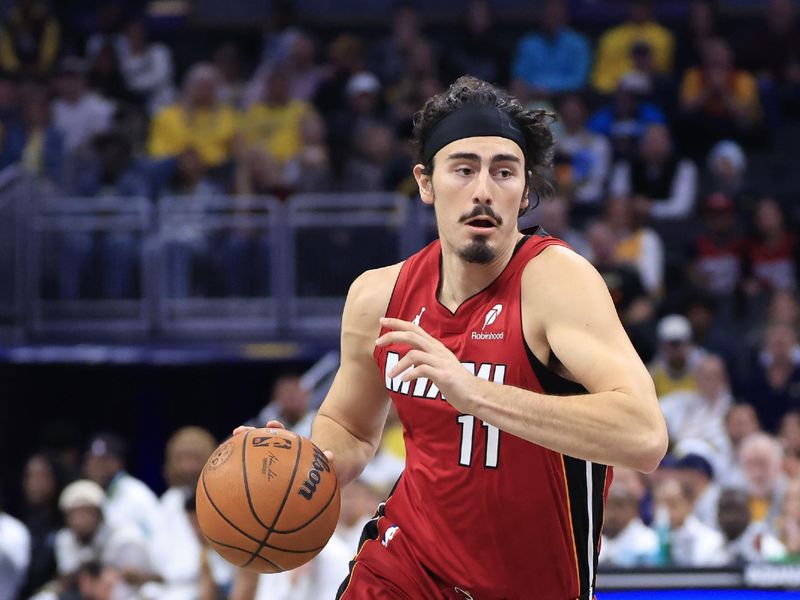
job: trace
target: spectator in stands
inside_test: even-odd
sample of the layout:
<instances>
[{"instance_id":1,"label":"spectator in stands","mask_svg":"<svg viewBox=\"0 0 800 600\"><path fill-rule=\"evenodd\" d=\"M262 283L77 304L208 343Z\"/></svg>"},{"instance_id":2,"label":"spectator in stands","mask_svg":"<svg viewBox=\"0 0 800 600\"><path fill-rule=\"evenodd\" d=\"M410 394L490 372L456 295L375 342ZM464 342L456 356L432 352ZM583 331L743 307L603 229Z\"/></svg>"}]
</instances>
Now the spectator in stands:
<instances>
[{"instance_id":1,"label":"spectator in stands","mask_svg":"<svg viewBox=\"0 0 800 600\"><path fill-rule=\"evenodd\" d=\"M301 130L303 119L314 109L306 101L292 99L289 94L289 76L287 71L279 68L273 68L264 84L263 96L259 102L251 106L242 117L242 135L248 148L259 147L276 160L280 169L288 161L298 156L302 149L302 134Z\"/></svg>"},{"instance_id":2,"label":"spectator in stands","mask_svg":"<svg viewBox=\"0 0 800 600\"><path fill-rule=\"evenodd\" d=\"M593 86L602 94L610 94L616 89L619 82L632 68L631 57L631 48L638 42L645 42L651 47L658 70L663 73L669 73L672 68L674 45L672 33L653 19L653 2L649 0L631 0L629 20L606 31L599 39L592 81Z\"/></svg>"},{"instance_id":3,"label":"spectator in stands","mask_svg":"<svg viewBox=\"0 0 800 600\"><path fill-rule=\"evenodd\" d=\"M800 249L796 234L787 229L784 214L775 198L765 197L757 201L754 219L754 232L747 249L747 259L751 275L745 283L745 292L751 296L757 296L766 291L779 290L797 290L798 280L798 269Z\"/></svg>"},{"instance_id":4,"label":"spectator in stands","mask_svg":"<svg viewBox=\"0 0 800 600\"><path fill-rule=\"evenodd\" d=\"M127 86L138 98L140 105L144 106L149 114L153 115L161 108L173 102L175 95L173 80L173 68L171 51L165 44L153 42L148 39L147 31L143 19L135 18L126 24L119 48L120 67Z\"/></svg>"},{"instance_id":5,"label":"spectator in stands","mask_svg":"<svg viewBox=\"0 0 800 600\"><path fill-rule=\"evenodd\" d=\"M149 574L152 566L146 542L141 532L130 523L111 524L104 515L103 509L105 494L102 488L92 481L79 479L65 488L59 499L59 506L64 514L67 526L58 532L55 542L57 566L60 577L59 586L61 592L68 591L76 586L81 565L88 562L97 562L103 567L111 567L119 571L124 579L142 578ZM128 585L120 581L114 585L117 591L125 591Z\"/></svg>"},{"instance_id":6,"label":"spectator in stands","mask_svg":"<svg viewBox=\"0 0 800 600\"><path fill-rule=\"evenodd\" d=\"M406 60L404 69L396 80L387 85L385 95L391 109L390 117L393 123L397 123L412 118L429 96L423 95L442 90L438 51L432 43L426 40L420 40L409 52ZM381 114L381 120L386 119Z\"/></svg>"},{"instance_id":7,"label":"spectator in stands","mask_svg":"<svg viewBox=\"0 0 800 600\"><path fill-rule=\"evenodd\" d=\"M90 62L94 60L104 46L111 46L117 53L122 42L122 36L121 31L124 25L125 11L124 3L118 2L106 2L99 6L94 16L95 25L94 30L87 39L85 47L85 56Z\"/></svg>"},{"instance_id":8,"label":"spectator in stands","mask_svg":"<svg viewBox=\"0 0 800 600\"><path fill-rule=\"evenodd\" d=\"M200 590L211 581L212 585L229 583L232 576L232 567L208 547L197 527L195 509L195 489L205 462L217 446L217 442L207 430L199 427L187 426L176 431L167 442L164 472L169 488L160 498L161 516L161 526L155 537L155 550L157 569L163 580L162 600L191 600L197 597Z\"/></svg>"},{"instance_id":9,"label":"spectator in stands","mask_svg":"<svg viewBox=\"0 0 800 600\"><path fill-rule=\"evenodd\" d=\"M209 63L197 63L188 72L185 79L181 101L163 108L156 113L151 122L148 150L150 156L157 159L174 158L188 148L194 148L200 156L204 164L210 168L223 168L233 157L233 149L238 127L237 114L234 109L222 103L219 98L220 77L218 71Z\"/></svg>"},{"instance_id":10,"label":"spectator in stands","mask_svg":"<svg viewBox=\"0 0 800 600\"><path fill-rule=\"evenodd\" d=\"M787 561L795 562L800 556L800 478L795 477L787 482L784 493L782 512L776 524L776 530L782 543L785 545Z\"/></svg>"},{"instance_id":11,"label":"spectator in stands","mask_svg":"<svg viewBox=\"0 0 800 600\"><path fill-rule=\"evenodd\" d=\"M489 0L470 0L463 19L445 58L446 80L453 80L466 72L486 81L503 82L507 81L507 72L509 60L509 50L505 38L497 29L497 16Z\"/></svg>"},{"instance_id":12,"label":"spectator in stands","mask_svg":"<svg viewBox=\"0 0 800 600\"><path fill-rule=\"evenodd\" d=\"M119 574L114 568L103 568L97 561L91 561L80 565L77 574L77 591L80 600L115 600L119 595ZM72 595L59 595L58 600L78 600Z\"/></svg>"},{"instance_id":13,"label":"spectator in stands","mask_svg":"<svg viewBox=\"0 0 800 600\"><path fill-rule=\"evenodd\" d=\"M617 241L611 228L605 221L594 221L587 227L586 234L590 250L590 260L605 281L623 325L640 355L647 357L652 353L652 342L651 337L652 321L655 309L652 301L647 294L637 271L633 268L620 262L616 257L616 247Z\"/></svg>"},{"instance_id":14,"label":"spectator in stands","mask_svg":"<svg viewBox=\"0 0 800 600\"><path fill-rule=\"evenodd\" d=\"M695 370L700 363L704 355L704 351L693 343L691 325L685 316L677 314L670 314L660 320L657 327L658 351L655 358L650 366L650 373L653 378L657 394L660 398L671 393L681 391L693 391L697 389Z\"/></svg>"},{"instance_id":15,"label":"spectator in stands","mask_svg":"<svg viewBox=\"0 0 800 600\"><path fill-rule=\"evenodd\" d=\"M740 487L744 486L744 475L738 459L742 441L751 434L761 431L761 426L756 412L751 404L740 402L732 406L725 418L725 428L727 440L725 452L725 467L719 471L717 479L721 485Z\"/></svg>"},{"instance_id":16,"label":"spectator in stands","mask_svg":"<svg viewBox=\"0 0 800 600\"><path fill-rule=\"evenodd\" d=\"M607 138L602 135L591 132L587 127L587 109L585 101L580 94L565 94L557 105L562 127L556 138L554 163L556 180L560 191L570 197L574 205L573 209L597 216L611 165L611 147Z\"/></svg>"},{"instance_id":17,"label":"spectator in stands","mask_svg":"<svg viewBox=\"0 0 800 600\"><path fill-rule=\"evenodd\" d=\"M38 0L17 0L0 28L0 69L31 77L48 75L53 67L61 45L61 27L48 5Z\"/></svg>"},{"instance_id":18,"label":"spectator in stands","mask_svg":"<svg viewBox=\"0 0 800 600\"><path fill-rule=\"evenodd\" d=\"M782 290L775 290L772 295L767 311L766 318L768 322L779 322L784 323L800 331L800 300L794 290L784 289Z\"/></svg>"},{"instance_id":19,"label":"spectator in stands","mask_svg":"<svg viewBox=\"0 0 800 600\"><path fill-rule=\"evenodd\" d=\"M301 378L295 375L287 374L278 377L273 384L269 401L259 414L256 420L260 425L272 420L278 420L290 429L301 435L309 436L311 423L315 415L315 411L310 406L310 391L304 386Z\"/></svg>"},{"instance_id":20,"label":"spectator in stands","mask_svg":"<svg viewBox=\"0 0 800 600\"><path fill-rule=\"evenodd\" d=\"M386 189L386 182L396 142L393 132L386 125L374 124L363 127L355 136L355 146L353 154L346 164L340 187L345 191L368 192L380 192Z\"/></svg>"},{"instance_id":21,"label":"spectator in stands","mask_svg":"<svg viewBox=\"0 0 800 600\"><path fill-rule=\"evenodd\" d=\"M134 103L136 99L135 94L129 89L121 69L118 52L112 43L108 42L99 47L96 53L92 54L90 58L88 77L89 86L94 92L119 104Z\"/></svg>"},{"instance_id":22,"label":"spectator in stands","mask_svg":"<svg viewBox=\"0 0 800 600\"><path fill-rule=\"evenodd\" d=\"M728 488L721 492L718 503L718 515L719 527L725 538L725 545L723 549L724 564L731 566L741 566L747 563L754 563L780 560L786 553L784 546L763 522L752 521L747 491L734 488Z\"/></svg>"},{"instance_id":23,"label":"spectator in stands","mask_svg":"<svg viewBox=\"0 0 800 600\"><path fill-rule=\"evenodd\" d=\"M16 140L12 139L10 134L15 130L6 130L3 142L3 155L9 157L9 162L18 160L26 172L48 188L53 189L62 182L63 170L64 143L62 135L52 124L51 107L45 90L33 86L23 95L24 101L22 108L22 127L18 130L21 134Z\"/></svg>"},{"instance_id":24,"label":"spectator in stands","mask_svg":"<svg viewBox=\"0 0 800 600\"><path fill-rule=\"evenodd\" d=\"M583 88L588 78L592 60L591 47L586 37L568 26L569 18L567 2L563 0L547 0L542 7L541 31L526 35L519 44L512 65L512 87L514 95L523 100L533 98L549 98L557 94L577 91Z\"/></svg>"},{"instance_id":25,"label":"spectator in stands","mask_svg":"<svg viewBox=\"0 0 800 600\"><path fill-rule=\"evenodd\" d=\"M611 177L610 188L612 195L635 198L639 210L656 220L671 219L686 219L692 214L697 190L697 168L691 160L676 154L667 126L655 123L645 129L641 138L637 155L633 159L619 161L615 166Z\"/></svg>"},{"instance_id":26,"label":"spectator in stands","mask_svg":"<svg viewBox=\"0 0 800 600\"><path fill-rule=\"evenodd\" d=\"M53 121L56 128L63 136L65 152L72 155L88 150L91 141L95 135L106 132L111 128L116 107L114 103L89 90L87 80L88 66L84 60L76 57L66 57L61 62L54 83L56 97L53 103Z\"/></svg>"},{"instance_id":27,"label":"spectator in stands","mask_svg":"<svg viewBox=\"0 0 800 600\"><path fill-rule=\"evenodd\" d=\"M326 142L327 134L325 122L316 111L309 111L301 123L301 150L299 154L287 162L283 170L283 181L285 186L297 193L312 192L325 192L333 188L330 157Z\"/></svg>"},{"instance_id":28,"label":"spectator in stands","mask_svg":"<svg viewBox=\"0 0 800 600\"><path fill-rule=\"evenodd\" d=\"M652 125L666 123L666 118L663 112L656 106L643 100L642 97L648 93L647 82L638 73L630 73L621 79L617 87L611 104L602 107L593 114L588 123L589 130L605 136L611 141L614 158L632 160L636 157L639 147L639 142L646 128Z\"/></svg>"},{"instance_id":29,"label":"spectator in stands","mask_svg":"<svg viewBox=\"0 0 800 600\"><path fill-rule=\"evenodd\" d=\"M291 39L286 60L281 63L289 78L288 86L290 99L308 102L312 101L324 77L323 70L317 62L317 50L315 40L307 33L298 30ZM258 70L253 79L259 75Z\"/></svg>"},{"instance_id":30,"label":"spectator in stands","mask_svg":"<svg viewBox=\"0 0 800 600\"><path fill-rule=\"evenodd\" d=\"M73 176L74 180L69 190L72 195L84 197L137 197L146 196L149 192L146 174L142 166L134 157L130 140L121 132L110 131L96 135L91 141L91 153L79 162L79 167Z\"/></svg>"},{"instance_id":31,"label":"spectator in stands","mask_svg":"<svg viewBox=\"0 0 800 600\"><path fill-rule=\"evenodd\" d=\"M631 58L632 68L630 72L634 76L641 78L643 90L642 100L660 108L671 121L677 105L677 90L672 77L659 69L654 57L652 49L648 43L641 41L635 43L631 49Z\"/></svg>"},{"instance_id":32,"label":"spectator in stands","mask_svg":"<svg viewBox=\"0 0 800 600\"><path fill-rule=\"evenodd\" d=\"M778 432L778 437L782 445L784 459L783 470L791 479L800 476L800 409L794 409L787 412L781 420Z\"/></svg>"},{"instance_id":33,"label":"spectator in stands","mask_svg":"<svg viewBox=\"0 0 800 600\"><path fill-rule=\"evenodd\" d=\"M700 347L709 352L717 355L724 361L728 374L731 379L731 387L737 389L743 373L746 359L746 352L740 341L732 330L730 321L725 319L720 309L720 303L710 294L704 291L692 290L687 296L682 311L690 322L695 343Z\"/></svg>"},{"instance_id":34,"label":"spectator in stands","mask_svg":"<svg viewBox=\"0 0 800 600\"><path fill-rule=\"evenodd\" d=\"M656 511L658 515L656 521L658 526L666 529L668 556L665 557L668 564L680 567L699 567L719 565L721 561L720 553L724 544L723 536L716 530L702 523L693 513L693 502L691 488L673 476L665 479L658 484L655 490Z\"/></svg>"},{"instance_id":35,"label":"spectator in stands","mask_svg":"<svg viewBox=\"0 0 800 600\"><path fill-rule=\"evenodd\" d=\"M749 29L750 35L745 37L739 51L743 65L757 76L763 94L776 95L782 109L796 116L798 112L796 104L800 98L800 23L797 17L795 4L790 0L771 0L763 4L765 9L762 22Z\"/></svg>"},{"instance_id":36,"label":"spectator in stands","mask_svg":"<svg viewBox=\"0 0 800 600\"><path fill-rule=\"evenodd\" d=\"M775 432L782 416L790 410L800 408L800 349L797 332L788 324L777 322L768 326L764 333L762 346L757 358L757 363L752 370L749 380L744 385L745 397L754 403L760 420L766 431Z\"/></svg>"},{"instance_id":37,"label":"spectator in stands","mask_svg":"<svg viewBox=\"0 0 800 600\"><path fill-rule=\"evenodd\" d=\"M676 477L691 490L691 495L693 506L693 514L704 524L712 528L718 529L717 516L717 505L720 493L720 487L715 481L715 467L705 455L699 453L691 452L682 456L677 462L674 468ZM689 444L682 444L678 441L678 445L689 446ZM697 444L692 444L697 447L703 447Z\"/></svg>"},{"instance_id":38,"label":"spectator in stands","mask_svg":"<svg viewBox=\"0 0 800 600\"><path fill-rule=\"evenodd\" d=\"M599 564L628 568L653 566L657 564L659 556L659 542L656 533L641 520L639 513L639 505L643 492L643 487L636 474L619 473L626 470L615 469L615 477L608 491L604 514L601 545L602 551L599 556Z\"/></svg>"},{"instance_id":39,"label":"spectator in stands","mask_svg":"<svg viewBox=\"0 0 800 600\"><path fill-rule=\"evenodd\" d=\"M543 199L537 207L532 211L534 221L550 234L567 242L573 250L587 258L591 257L591 251L586 238L582 231L572 226L570 222L570 206L565 198L556 197L551 199Z\"/></svg>"},{"instance_id":40,"label":"spectator in stands","mask_svg":"<svg viewBox=\"0 0 800 600\"><path fill-rule=\"evenodd\" d=\"M374 47L371 53L370 70L376 74L384 85L399 79L406 68L406 62L416 44L423 42L422 27L422 18L418 5L410 0L399 0L393 4L391 19L391 32Z\"/></svg>"},{"instance_id":41,"label":"spectator in stands","mask_svg":"<svg viewBox=\"0 0 800 600\"><path fill-rule=\"evenodd\" d=\"M341 489L341 507L339 519L335 533L352 552L357 552L364 524L374 515L375 507L385 498L381 494L361 478L357 478Z\"/></svg>"},{"instance_id":42,"label":"spectator in stands","mask_svg":"<svg viewBox=\"0 0 800 600\"><path fill-rule=\"evenodd\" d=\"M738 458L744 477L744 484L749 495L749 503L752 520L758 522L765 522L768 526L772 527L777 516L781 513L783 493L786 483L786 479L782 472L782 462L783 454L781 445L777 439L765 433L759 432L750 435L742 440L739 450Z\"/></svg>"},{"instance_id":43,"label":"spectator in stands","mask_svg":"<svg viewBox=\"0 0 800 600\"><path fill-rule=\"evenodd\" d=\"M741 146L732 140L723 140L715 144L711 149L706 160L707 167L703 179L700 197L707 198L711 193L720 192L731 198L737 210L737 220L741 222L749 222L754 209L755 201L755 191L751 185L751 180L747 172L747 159Z\"/></svg>"},{"instance_id":44,"label":"spectator in stands","mask_svg":"<svg viewBox=\"0 0 800 600\"><path fill-rule=\"evenodd\" d=\"M83 468L85 477L100 485L104 492L103 512L110 526L132 525L148 540L158 526L158 500L148 486L125 471L125 460L126 448L125 443L118 435L111 433L98 433L90 440L85 454Z\"/></svg>"},{"instance_id":45,"label":"spectator in stands","mask_svg":"<svg viewBox=\"0 0 800 600\"><path fill-rule=\"evenodd\" d=\"M703 215L703 230L694 240L692 250L692 262L690 266L690 277L700 288L709 293L721 304L720 309L725 319L730 320L734 313L736 292L740 290L746 247L746 240L737 229L735 205L731 198L722 192L714 192L705 199Z\"/></svg>"},{"instance_id":46,"label":"spectator in stands","mask_svg":"<svg viewBox=\"0 0 800 600\"><path fill-rule=\"evenodd\" d=\"M323 69L323 78L314 97L314 104L323 115L327 119L345 109L348 103L347 87L352 77L359 73L365 72L364 43L360 37L349 34L341 34L334 39L328 47L328 60Z\"/></svg>"},{"instance_id":47,"label":"spectator in stands","mask_svg":"<svg viewBox=\"0 0 800 600\"><path fill-rule=\"evenodd\" d=\"M221 44L214 50L212 62L220 75L220 81L219 96L222 103L241 110L245 107L245 95L248 83L245 77L245 68L239 47L235 42L230 41ZM263 90L263 83L266 78L262 77L256 81L255 99L259 99Z\"/></svg>"},{"instance_id":48,"label":"spectator in stands","mask_svg":"<svg viewBox=\"0 0 800 600\"><path fill-rule=\"evenodd\" d=\"M728 42L721 38L711 38L704 44L702 66L689 68L684 75L680 91L680 108L682 112L682 140L689 153L697 157L705 156L712 145L721 139L732 138L739 140L753 139L761 122L762 115L756 80L749 72L735 69L733 53Z\"/></svg>"},{"instance_id":49,"label":"spectator in stands","mask_svg":"<svg viewBox=\"0 0 800 600\"><path fill-rule=\"evenodd\" d=\"M618 260L636 269L647 293L654 299L660 297L663 287L664 259L663 243L657 233L644 225L647 216L637 212L634 202L629 197L610 197L605 204L607 221L614 232L617 239L615 255Z\"/></svg>"},{"instance_id":50,"label":"spectator in stands","mask_svg":"<svg viewBox=\"0 0 800 600\"><path fill-rule=\"evenodd\" d=\"M693 373L697 388L693 390L681 390L660 396L660 404L668 426L671 442L676 443L686 440L701 440L707 443L714 454L709 460L718 468L722 466L726 439L724 419L733 402L725 365L719 356L707 354L700 358Z\"/></svg>"},{"instance_id":51,"label":"spectator in stands","mask_svg":"<svg viewBox=\"0 0 800 600\"><path fill-rule=\"evenodd\" d=\"M31 544L30 535L24 524L4 511L2 493L0 488L0 600L15 600L25 581L30 561L30 548Z\"/></svg>"},{"instance_id":52,"label":"spectator in stands","mask_svg":"<svg viewBox=\"0 0 800 600\"><path fill-rule=\"evenodd\" d=\"M702 58L702 48L710 38L721 36L720 17L718 13L718 3L714 0L691 0L688 9L688 18L680 27L677 37L680 41L675 50L675 73L682 73L688 69L700 65Z\"/></svg>"},{"instance_id":53,"label":"spectator in stands","mask_svg":"<svg viewBox=\"0 0 800 600\"><path fill-rule=\"evenodd\" d=\"M37 453L29 458L24 469L22 486L24 497L24 522L30 534L30 563L25 584L20 596L27 598L49 581L56 575L55 551L55 535L64 526L62 515L58 507L58 500L67 482L67 476L63 466L49 453Z\"/></svg>"}]
</instances>

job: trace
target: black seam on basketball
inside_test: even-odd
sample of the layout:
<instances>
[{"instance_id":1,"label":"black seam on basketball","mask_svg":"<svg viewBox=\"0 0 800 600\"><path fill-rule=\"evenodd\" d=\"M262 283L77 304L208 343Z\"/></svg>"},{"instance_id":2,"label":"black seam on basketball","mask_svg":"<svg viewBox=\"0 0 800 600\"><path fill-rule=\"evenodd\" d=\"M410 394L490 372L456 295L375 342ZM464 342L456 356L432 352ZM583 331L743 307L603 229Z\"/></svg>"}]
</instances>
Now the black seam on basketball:
<instances>
[{"instance_id":1,"label":"black seam on basketball","mask_svg":"<svg viewBox=\"0 0 800 600\"><path fill-rule=\"evenodd\" d=\"M325 546L325 545L315 548L299 550L295 550L287 549L276 546L266 543L263 547L276 550L286 553L295 554L303 554L321 551Z\"/></svg>"},{"instance_id":2,"label":"black seam on basketball","mask_svg":"<svg viewBox=\"0 0 800 600\"><path fill-rule=\"evenodd\" d=\"M245 554L250 554L249 550L236 546L220 542L204 534L207 540L215 544L223 547L237 550L242 552ZM263 560L271 564L282 571L286 570L278 564L262 556L259 557Z\"/></svg>"},{"instance_id":3,"label":"black seam on basketball","mask_svg":"<svg viewBox=\"0 0 800 600\"><path fill-rule=\"evenodd\" d=\"M249 561L242 565L242 567L248 566L264 547L271 534L273 529L279 518L291 491L297 472L302 449L302 437L297 435L298 446L294 465L291 477L287 486L285 495L279 508L276 512L274 519L270 527L267 527L267 531L264 539L260 542L259 546L253 553Z\"/></svg>"},{"instance_id":4,"label":"black seam on basketball","mask_svg":"<svg viewBox=\"0 0 800 600\"><path fill-rule=\"evenodd\" d=\"M247 538L259 544L260 540L241 529L226 517L214 502L209 493L204 478L204 470L201 475L201 480L204 492L211 505L224 521L238 532L245 536Z\"/></svg>"},{"instance_id":5,"label":"black seam on basketball","mask_svg":"<svg viewBox=\"0 0 800 600\"><path fill-rule=\"evenodd\" d=\"M304 523L294 529L284 530L273 529L272 532L279 534L288 534L296 532L308 526L312 522L324 513L335 497L339 488L338 484L338 480L336 480L336 485L330 497L321 509Z\"/></svg>"},{"instance_id":6,"label":"black seam on basketball","mask_svg":"<svg viewBox=\"0 0 800 600\"><path fill-rule=\"evenodd\" d=\"M253 505L249 488L249 484L247 470L246 455L247 443L250 431L246 431L242 446L242 471L247 500L251 513L255 519L265 530L265 534L268 534L269 528L259 517L256 512Z\"/></svg>"}]
</instances>

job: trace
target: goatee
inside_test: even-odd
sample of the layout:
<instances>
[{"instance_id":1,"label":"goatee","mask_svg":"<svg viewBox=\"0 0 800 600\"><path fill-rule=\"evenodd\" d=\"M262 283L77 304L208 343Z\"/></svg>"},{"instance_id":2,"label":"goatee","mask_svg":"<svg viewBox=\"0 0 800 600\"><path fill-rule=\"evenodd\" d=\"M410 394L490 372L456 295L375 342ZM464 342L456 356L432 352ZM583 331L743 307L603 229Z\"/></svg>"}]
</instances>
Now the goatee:
<instances>
[{"instance_id":1,"label":"goatee","mask_svg":"<svg viewBox=\"0 0 800 600\"><path fill-rule=\"evenodd\" d=\"M469 263L478 264L486 264L492 261L495 257L495 251L487 244L485 239L480 236L476 236L467 246L458 250L458 256L462 259Z\"/></svg>"}]
</instances>

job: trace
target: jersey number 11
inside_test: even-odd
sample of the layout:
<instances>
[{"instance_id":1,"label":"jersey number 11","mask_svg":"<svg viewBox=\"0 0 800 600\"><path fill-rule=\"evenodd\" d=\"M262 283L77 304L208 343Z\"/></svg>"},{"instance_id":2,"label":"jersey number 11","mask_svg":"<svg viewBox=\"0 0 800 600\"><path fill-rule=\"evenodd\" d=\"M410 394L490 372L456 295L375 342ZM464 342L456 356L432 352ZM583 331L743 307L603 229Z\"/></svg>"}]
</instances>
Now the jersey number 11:
<instances>
[{"instance_id":1,"label":"jersey number 11","mask_svg":"<svg viewBox=\"0 0 800 600\"><path fill-rule=\"evenodd\" d=\"M457 421L461 426L461 439L459 465L469 467L471 464L475 416L463 414L457 417ZM486 429L486 449L484 466L488 468L496 468L498 464L499 442L499 428L484 422L482 424Z\"/></svg>"}]
</instances>

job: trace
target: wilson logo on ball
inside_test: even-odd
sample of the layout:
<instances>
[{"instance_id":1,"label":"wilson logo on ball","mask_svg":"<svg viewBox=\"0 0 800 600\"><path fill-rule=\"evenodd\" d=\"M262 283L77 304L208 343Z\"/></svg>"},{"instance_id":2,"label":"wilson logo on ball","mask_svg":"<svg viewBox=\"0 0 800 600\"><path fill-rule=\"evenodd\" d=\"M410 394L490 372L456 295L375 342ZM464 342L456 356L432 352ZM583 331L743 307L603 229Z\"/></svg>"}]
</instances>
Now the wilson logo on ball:
<instances>
[{"instance_id":1,"label":"wilson logo on ball","mask_svg":"<svg viewBox=\"0 0 800 600\"><path fill-rule=\"evenodd\" d=\"M289 439L285 439L280 437L266 436L253 437L252 444L253 447L268 447L284 449L292 449L292 441Z\"/></svg>"},{"instance_id":2,"label":"wilson logo on ball","mask_svg":"<svg viewBox=\"0 0 800 600\"><path fill-rule=\"evenodd\" d=\"M314 459L312 463L312 467L309 471L307 476L301 487L297 492L307 500L311 500L317 488L317 484L321 481L321 472L330 472L330 466L326 457L322 451L314 446Z\"/></svg>"}]
</instances>

